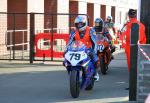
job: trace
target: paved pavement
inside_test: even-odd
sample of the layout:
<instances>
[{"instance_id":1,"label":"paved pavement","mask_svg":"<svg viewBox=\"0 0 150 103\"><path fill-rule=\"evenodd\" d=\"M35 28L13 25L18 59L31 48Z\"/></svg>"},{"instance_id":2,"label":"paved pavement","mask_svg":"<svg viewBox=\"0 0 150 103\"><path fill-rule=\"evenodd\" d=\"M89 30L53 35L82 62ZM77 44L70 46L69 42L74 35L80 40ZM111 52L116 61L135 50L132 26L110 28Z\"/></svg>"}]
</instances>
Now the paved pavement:
<instances>
[{"instance_id":1,"label":"paved pavement","mask_svg":"<svg viewBox=\"0 0 150 103\"><path fill-rule=\"evenodd\" d=\"M128 85L128 74L125 56L122 50L113 54L115 55L115 59L111 62L108 73L107 75L100 75L100 81L95 83L94 89L91 91L81 91L79 98L75 99L72 98L69 91L69 79L66 71L64 67L60 65L62 63L56 63L56 65L51 66L51 63L46 62L46 64L42 64L36 63L32 65L31 65L27 63L7 63L5 62L1 63L0 68L0 103L126 103L128 100L128 91L124 89L129 86Z\"/></svg>"}]
</instances>

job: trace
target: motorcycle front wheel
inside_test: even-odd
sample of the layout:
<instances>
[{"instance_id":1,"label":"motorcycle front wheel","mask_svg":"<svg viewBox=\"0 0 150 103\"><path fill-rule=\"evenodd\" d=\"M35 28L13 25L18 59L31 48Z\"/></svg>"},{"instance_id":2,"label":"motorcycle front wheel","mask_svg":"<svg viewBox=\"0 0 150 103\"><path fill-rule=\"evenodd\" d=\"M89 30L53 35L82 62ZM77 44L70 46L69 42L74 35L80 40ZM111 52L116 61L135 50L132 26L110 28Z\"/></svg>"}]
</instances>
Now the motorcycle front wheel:
<instances>
[{"instance_id":1,"label":"motorcycle front wheel","mask_svg":"<svg viewBox=\"0 0 150 103\"><path fill-rule=\"evenodd\" d=\"M80 90L80 86L79 75L79 71L75 70L72 70L70 73L70 89L71 95L73 98L77 98L79 96Z\"/></svg>"}]
</instances>

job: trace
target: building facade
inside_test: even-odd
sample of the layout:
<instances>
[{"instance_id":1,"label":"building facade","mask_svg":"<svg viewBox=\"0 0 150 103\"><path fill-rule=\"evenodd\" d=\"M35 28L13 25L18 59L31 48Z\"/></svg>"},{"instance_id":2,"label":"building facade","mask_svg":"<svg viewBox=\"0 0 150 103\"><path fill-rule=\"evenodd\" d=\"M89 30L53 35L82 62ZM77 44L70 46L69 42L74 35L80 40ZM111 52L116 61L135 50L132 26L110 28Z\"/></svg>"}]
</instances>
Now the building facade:
<instances>
[{"instance_id":1,"label":"building facade","mask_svg":"<svg viewBox=\"0 0 150 103\"><path fill-rule=\"evenodd\" d=\"M112 16L115 23L117 24L121 24L123 23L126 16L126 14L129 8L131 8L138 9L138 5L139 1L137 0L1 0L0 3L0 12L11 12L18 13L16 12L27 13L33 12L38 13L67 13L82 14L86 14L89 16L90 20L90 26L93 26L93 22L95 18L100 17L104 20L105 20L107 16L111 15ZM62 23L61 17L56 17L58 18L54 19L55 27L58 28L64 27L63 23ZM42 28L46 27L46 23L43 24L43 21L40 23L44 25L43 27L41 24L41 29ZM67 17L63 22L68 22ZM45 20L46 18L43 17L45 22L48 22ZM24 21L25 22L23 19L22 22Z\"/></svg>"},{"instance_id":2,"label":"building facade","mask_svg":"<svg viewBox=\"0 0 150 103\"><path fill-rule=\"evenodd\" d=\"M39 13L51 13L55 14L59 13L74 14L87 14L89 17L89 26L93 27L95 18L100 17L104 20L105 20L107 16L111 15L116 25L116 27L119 27L124 24L124 23L126 19L126 15L127 11L131 8L138 9L138 0L0 0L0 12L11 13L32 13L30 12ZM11 31L12 30L21 30L22 34L16 32L15 35L15 39L16 37L15 43L17 44L21 43L20 38L22 38L23 42L28 41L29 41L29 31L29 15L25 14L19 15L20 16L15 16L15 28L14 25L14 16L10 14L8 15L0 13L0 52L4 52L9 49L4 45L7 44L12 44L7 42L12 40L11 35L13 35ZM74 20L75 16L72 16L70 20L68 15L64 16L60 15L56 15L52 17L50 16L37 14L35 17L35 31L45 32L44 31L44 29L50 29L52 25L55 30L56 28L56 32L69 33L68 31L69 25L74 26ZM6 32L11 34L6 34ZM29 47L25 47L23 48L27 48ZM71 24L68 23L71 22Z\"/></svg>"}]
</instances>

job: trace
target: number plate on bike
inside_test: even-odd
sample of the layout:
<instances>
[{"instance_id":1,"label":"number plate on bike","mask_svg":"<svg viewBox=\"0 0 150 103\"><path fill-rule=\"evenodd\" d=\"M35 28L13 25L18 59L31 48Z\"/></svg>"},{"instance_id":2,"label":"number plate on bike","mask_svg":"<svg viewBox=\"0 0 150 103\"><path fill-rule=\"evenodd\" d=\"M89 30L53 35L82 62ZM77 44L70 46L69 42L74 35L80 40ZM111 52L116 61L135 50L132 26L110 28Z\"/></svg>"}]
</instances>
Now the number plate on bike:
<instances>
[{"instance_id":1,"label":"number plate on bike","mask_svg":"<svg viewBox=\"0 0 150 103\"><path fill-rule=\"evenodd\" d=\"M83 51L77 52L68 51L65 55L65 57L72 65L73 66L74 66L81 61L87 58L87 54Z\"/></svg>"},{"instance_id":2,"label":"number plate on bike","mask_svg":"<svg viewBox=\"0 0 150 103\"><path fill-rule=\"evenodd\" d=\"M99 45L98 44L97 49L99 52L103 52L104 48L104 45Z\"/></svg>"}]
</instances>

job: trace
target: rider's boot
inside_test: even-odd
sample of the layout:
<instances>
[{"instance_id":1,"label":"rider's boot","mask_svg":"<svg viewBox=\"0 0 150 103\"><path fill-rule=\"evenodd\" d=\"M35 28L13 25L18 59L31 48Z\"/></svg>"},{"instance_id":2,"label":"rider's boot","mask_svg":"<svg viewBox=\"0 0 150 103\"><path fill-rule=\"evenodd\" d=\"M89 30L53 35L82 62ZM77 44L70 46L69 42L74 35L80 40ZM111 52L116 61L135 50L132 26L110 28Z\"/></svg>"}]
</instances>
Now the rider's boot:
<instances>
[{"instance_id":1,"label":"rider's boot","mask_svg":"<svg viewBox=\"0 0 150 103\"><path fill-rule=\"evenodd\" d=\"M95 72L94 78L97 83L99 80L99 78L98 67L97 62L94 64Z\"/></svg>"},{"instance_id":2,"label":"rider's boot","mask_svg":"<svg viewBox=\"0 0 150 103\"><path fill-rule=\"evenodd\" d=\"M97 71L94 77L95 81L98 82L99 80L99 73Z\"/></svg>"},{"instance_id":3,"label":"rider's boot","mask_svg":"<svg viewBox=\"0 0 150 103\"><path fill-rule=\"evenodd\" d=\"M115 52L116 48L114 45L112 45L110 46L111 50L111 60L115 59L114 58L114 57L112 53Z\"/></svg>"},{"instance_id":4,"label":"rider's boot","mask_svg":"<svg viewBox=\"0 0 150 103\"><path fill-rule=\"evenodd\" d=\"M114 58L113 54L111 52L111 60L115 59Z\"/></svg>"},{"instance_id":5,"label":"rider's boot","mask_svg":"<svg viewBox=\"0 0 150 103\"><path fill-rule=\"evenodd\" d=\"M116 51L116 47L113 45L110 46L111 50L111 54L112 53Z\"/></svg>"}]
</instances>

